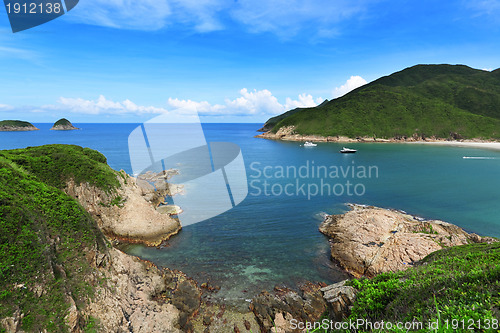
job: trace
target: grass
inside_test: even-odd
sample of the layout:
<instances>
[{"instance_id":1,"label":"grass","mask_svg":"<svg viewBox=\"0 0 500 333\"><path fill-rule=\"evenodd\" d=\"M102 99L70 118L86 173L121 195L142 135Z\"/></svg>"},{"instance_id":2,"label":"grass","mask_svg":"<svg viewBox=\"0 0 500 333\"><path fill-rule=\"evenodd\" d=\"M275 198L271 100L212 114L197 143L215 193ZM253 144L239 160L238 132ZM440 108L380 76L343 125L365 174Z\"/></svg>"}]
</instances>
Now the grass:
<instances>
[{"instance_id":1,"label":"grass","mask_svg":"<svg viewBox=\"0 0 500 333\"><path fill-rule=\"evenodd\" d=\"M500 84L500 76L497 71L489 72L474 69L464 66L436 65L418 65L382 78L357 89L346 95L313 108L297 110L269 119L270 124L274 124L272 131L276 132L281 127L293 125L297 133L307 135L362 137L392 138L410 137L415 134L426 137L450 138L450 133L456 133L463 138L473 138L496 139L500 138L500 92L497 88Z\"/></svg>"},{"instance_id":2,"label":"grass","mask_svg":"<svg viewBox=\"0 0 500 333\"><path fill-rule=\"evenodd\" d=\"M23 330L30 332L46 330L50 332L66 332L68 328L64 320L69 306L67 295L71 295L78 307L82 307L94 293L93 288L84 278L93 271L85 256L89 251L106 247L105 240L95 222L85 210L73 199L60 190L65 179L75 177L82 181L94 182L106 188L116 185L108 180L112 173L106 172L102 175L96 174L103 171L104 156L96 152L73 146L60 146L52 145L13 151L0 151L0 318L10 317L18 309L24 314L21 324ZM77 162L82 160L89 169L89 174L86 179L83 169L71 170L72 160ZM87 323L87 331L91 332L96 323L91 320Z\"/></svg>"},{"instance_id":3,"label":"grass","mask_svg":"<svg viewBox=\"0 0 500 333\"><path fill-rule=\"evenodd\" d=\"M49 145L4 151L0 151L1 156L11 161L36 177L41 181L49 185L63 190L69 180L74 180L76 184L87 183L108 192L115 190L119 185L117 178L117 173L109 167L105 156L94 150L73 145Z\"/></svg>"},{"instance_id":4,"label":"grass","mask_svg":"<svg viewBox=\"0 0 500 333\"><path fill-rule=\"evenodd\" d=\"M452 327L452 323L463 322L473 330L478 331L489 331L484 329L485 322L499 322L500 318L500 244L475 244L449 248L432 253L418 266L402 272L382 274L372 279L359 279L351 280L349 284L359 290L358 296L349 319L353 321L362 319L373 322L388 321L393 323L418 321L424 323L440 322L438 332L469 331L460 327ZM429 328L425 328L420 332L429 332ZM400 332L396 328L391 332Z\"/></svg>"}]
</instances>

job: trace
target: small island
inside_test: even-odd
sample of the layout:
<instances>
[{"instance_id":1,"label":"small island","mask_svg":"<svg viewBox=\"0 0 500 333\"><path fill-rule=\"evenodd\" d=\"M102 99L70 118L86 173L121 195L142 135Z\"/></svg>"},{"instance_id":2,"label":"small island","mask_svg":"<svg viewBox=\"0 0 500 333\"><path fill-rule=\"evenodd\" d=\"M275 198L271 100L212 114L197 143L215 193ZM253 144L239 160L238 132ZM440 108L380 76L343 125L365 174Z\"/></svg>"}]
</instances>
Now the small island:
<instances>
[{"instance_id":1,"label":"small island","mask_svg":"<svg viewBox=\"0 0 500 333\"><path fill-rule=\"evenodd\" d=\"M54 123L53 127L49 130L59 130L63 131L72 130L77 130L80 128L75 127L70 121L64 118L61 119Z\"/></svg>"},{"instance_id":2,"label":"small island","mask_svg":"<svg viewBox=\"0 0 500 333\"><path fill-rule=\"evenodd\" d=\"M2 120L4 121L0 121L0 131L31 131L40 130L30 123L25 121L15 120Z\"/></svg>"}]
</instances>

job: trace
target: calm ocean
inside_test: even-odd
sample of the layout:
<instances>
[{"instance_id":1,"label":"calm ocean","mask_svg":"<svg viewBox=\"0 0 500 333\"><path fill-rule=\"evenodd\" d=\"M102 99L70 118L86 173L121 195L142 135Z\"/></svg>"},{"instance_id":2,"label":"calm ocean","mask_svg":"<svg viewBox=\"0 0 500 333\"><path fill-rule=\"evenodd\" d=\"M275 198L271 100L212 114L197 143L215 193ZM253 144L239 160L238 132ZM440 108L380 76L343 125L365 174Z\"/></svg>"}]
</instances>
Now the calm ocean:
<instances>
[{"instance_id":1,"label":"calm ocean","mask_svg":"<svg viewBox=\"0 0 500 333\"><path fill-rule=\"evenodd\" d=\"M170 240L167 247L160 249L135 245L126 247L126 251L170 268L181 270L201 282L208 281L223 288L217 296L238 302L263 289L271 289L277 284L284 284L294 287L303 280L333 282L345 277L330 263L328 240L317 231L323 214L341 213L346 210L345 203L350 202L398 209L430 219L439 219L453 223L478 234L500 237L500 152L476 149L408 144L348 144L359 152L351 155L338 154L343 145L330 143L307 149L294 142L279 142L253 138L261 124L203 124L207 141L223 141L236 143L241 147L249 183L249 195L240 205L219 216L184 228L181 233ZM127 143L128 135L138 124L75 124L81 131L49 131L50 124L34 124L42 130L34 132L0 132L0 150L55 143L74 144L96 149L106 155L111 168L131 172ZM486 159L463 159L464 156L490 158Z\"/></svg>"}]
</instances>

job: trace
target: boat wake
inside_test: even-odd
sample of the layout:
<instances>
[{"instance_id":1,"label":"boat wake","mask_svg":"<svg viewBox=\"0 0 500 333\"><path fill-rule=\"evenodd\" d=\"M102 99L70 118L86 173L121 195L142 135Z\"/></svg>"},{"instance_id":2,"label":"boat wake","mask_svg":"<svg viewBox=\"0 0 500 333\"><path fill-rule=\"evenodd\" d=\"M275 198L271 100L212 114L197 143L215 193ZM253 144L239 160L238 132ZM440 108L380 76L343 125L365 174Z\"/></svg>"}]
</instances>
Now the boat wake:
<instances>
[{"instance_id":1,"label":"boat wake","mask_svg":"<svg viewBox=\"0 0 500 333\"><path fill-rule=\"evenodd\" d=\"M494 160L499 158L496 157L476 157L464 156L463 159L468 159L485 160Z\"/></svg>"}]
</instances>

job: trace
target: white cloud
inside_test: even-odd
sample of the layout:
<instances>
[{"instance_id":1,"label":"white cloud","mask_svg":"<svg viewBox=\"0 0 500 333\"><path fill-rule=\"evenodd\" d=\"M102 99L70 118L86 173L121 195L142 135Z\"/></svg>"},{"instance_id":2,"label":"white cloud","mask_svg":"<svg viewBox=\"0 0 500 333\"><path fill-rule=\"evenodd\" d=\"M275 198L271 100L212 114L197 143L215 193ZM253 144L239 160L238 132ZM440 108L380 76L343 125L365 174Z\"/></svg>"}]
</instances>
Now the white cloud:
<instances>
[{"instance_id":1,"label":"white cloud","mask_svg":"<svg viewBox=\"0 0 500 333\"><path fill-rule=\"evenodd\" d=\"M484 68L481 70L486 71L490 72L493 71L493 68Z\"/></svg>"},{"instance_id":2,"label":"white cloud","mask_svg":"<svg viewBox=\"0 0 500 333\"><path fill-rule=\"evenodd\" d=\"M318 33L330 35L337 34L334 28L338 23L344 20L354 18L360 18L367 8L370 3L376 1L366 0L338 0L334 1L314 0L305 1L299 0L238 0L238 6L231 11L232 15L234 19L247 25L250 30L256 32L272 32L282 37L287 37L295 35L301 29L308 26L314 26Z\"/></svg>"},{"instance_id":3,"label":"white cloud","mask_svg":"<svg viewBox=\"0 0 500 333\"><path fill-rule=\"evenodd\" d=\"M116 115L127 114L159 114L169 112L165 109L152 106L140 106L127 99L122 102L116 102L107 99L101 94L97 100L87 100L80 98L72 98L60 97L57 105L46 105L42 107L43 109L58 110L66 110L77 113L96 115L101 114L112 114Z\"/></svg>"},{"instance_id":4,"label":"white cloud","mask_svg":"<svg viewBox=\"0 0 500 333\"><path fill-rule=\"evenodd\" d=\"M80 114L93 115L137 115L154 114L185 115L191 115L196 112L202 116L272 116L299 107L313 107L324 101L321 97L315 98L309 94L299 94L298 99L286 98L284 105L280 103L276 97L267 89L250 91L244 88L239 91L240 96L234 99L226 99L223 104L212 104L206 101L181 100L177 98L169 98L167 101L167 107L146 106L138 105L128 99L121 102L114 101L101 95L96 100L89 100L81 98L74 98L60 97L55 105L46 105L39 107L24 107L31 112L62 111L67 111ZM4 109L9 110L14 108L9 106L0 104L0 111Z\"/></svg>"},{"instance_id":5,"label":"white cloud","mask_svg":"<svg viewBox=\"0 0 500 333\"><path fill-rule=\"evenodd\" d=\"M256 90L250 91L245 88L240 90L240 97L233 100L226 99L224 105L218 104L213 105L207 102L196 102L189 100L169 99L168 104L173 108L177 110L196 111L205 116L220 116L224 115L241 116L247 116L262 115L270 116L282 113L290 109L298 107L312 107L322 102L323 98L318 98L314 99L311 95L303 94L299 95L298 100L293 100L287 97L285 104L281 104L275 96L268 90Z\"/></svg>"},{"instance_id":6,"label":"white cloud","mask_svg":"<svg viewBox=\"0 0 500 333\"><path fill-rule=\"evenodd\" d=\"M76 8L72 11L71 20L75 20L81 23L115 28L139 30L158 30L170 25L181 24L191 27L200 32L205 32L223 29L222 25L217 17L217 13L226 7L226 4L231 2L224 0L143 0L138 1L124 0L86 0L80 2Z\"/></svg>"},{"instance_id":7,"label":"white cloud","mask_svg":"<svg viewBox=\"0 0 500 333\"><path fill-rule=\"evenodd\" d=\"M469 1L465 2L466 6L471 9L477 14L475 15L497 15L500 11L500 1L498 0L481 0L479 1Z\"/></svg>"},{"instance_id":8,"label":"white cloud","mask_svg":"<svg viewBox=\"0 0 500 333\"><path fill-rule=\"evenodd\" d=\"M76 20L82 23L117 28L145 30L156 30L164 27L167 23L167 19L171 13L171 9L168 0L143 0L139 1L123 0L87 0L79 2L68 17L73 20Z\"/></svg>"},{"instance_id":9,"label":"white cloud","mask_svg":"<svg viewBox=\"0 0 500 333\"><path fill-rule=\"evenodd\" d=\"M252 115L260 113L269 114L274 114L282 112L285 107L279 103L277 98L268 90L266 89L258 91L256 90L250 92L245 88L240 90L241 97L234 100L226 100L227 108L233 111L237 114L250 114Z\"/></svg>"},{"instance_id":10,"label":"white cloud","mask_svg":"<svg viewBox=\"0 0 500 333\"><path fill-rule=\"evenodd\" d=\"M224 22L228 25L236 23L245 26L250 32L271 32L283 37L293 36L302 29L315 29L318 37L329 37L338 34L337 25L344 20L355 19L361 19L373 3L381 0L337 0L333 1L315 0L304 1L298 0L149 0L134 1L127 0L82 0L67 18L81 23L125 29L148 30L157 30L169 26L180 26L194 29L198 32L207 32L225 29Z\"/></svg>"},{"instance_id":11,"label":"white cloud","mask_svg":"<svg viewBox=\"0 0 500 333\"><path fill-rule=\"evenodd\" d=\"M333 91L333 97L336 98L340 97L348 93L353 90L366 84L368 82L360 76L351 76L346 82L345 84L339 87L336 87Z\"/></svg>"},{"instance_id":12,"label":"white cloud","mask_svg":"<svg viewBox=\"0 0 500 333\"><path fill-rule=\"evenodd\" d=\"M313 107L317 105L322 103L324 101L323 98L319 97L315 99L314 99L312 95L308 94L300 94L298 100L292 100L291 98L287 98L286 101L285 107L288 111L289 110L297 108L302 108Z\"/></svg>"},{"instance_id":13,"label":"white cloud","mask_svg":"<svg viewBox=\"0 0 500 333\"><path fill-rule=\"evenodd\" d=\"M14 109L12 106L4 104L0 104L0 111L8 111Z\"/></svg>"}]
</instances>

